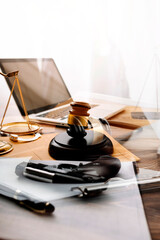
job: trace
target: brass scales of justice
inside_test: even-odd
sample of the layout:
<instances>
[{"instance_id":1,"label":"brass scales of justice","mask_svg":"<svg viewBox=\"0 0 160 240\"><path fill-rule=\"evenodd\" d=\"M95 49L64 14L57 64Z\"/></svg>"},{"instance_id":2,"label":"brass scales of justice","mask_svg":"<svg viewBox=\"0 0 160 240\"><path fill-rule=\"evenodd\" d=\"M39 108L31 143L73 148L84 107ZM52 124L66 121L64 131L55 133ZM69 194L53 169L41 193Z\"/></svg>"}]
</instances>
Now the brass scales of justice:
<instances>
[{"instance_id":1,"label":"brass scales of justice","mask_svg":"<svg viewBox=\"0 0 160 240\"><path fill-rule=\"evenodd\" d=\"M10 139L14 141L21 142L26 142L33 141L37 139L41 136L38 132L40 130L40 126L34 122L29 120L28 114L26 108L23 97L19 81L18 76L18 72L20 71L14 71L16 72L11 72L7 74L0 72L0 74L6 78L15 77L11 91L5 109L0 125L0 129L1 133L10 135ZM8 108L16 83L17 83L19 93L25 115L25 117L26 121L22 122L12 122L3 124L6 114ZM0 155L10 152L13 148L13 146L9 143L5 141L1 140L0 141Z\"/></svg>"}]
</instances>

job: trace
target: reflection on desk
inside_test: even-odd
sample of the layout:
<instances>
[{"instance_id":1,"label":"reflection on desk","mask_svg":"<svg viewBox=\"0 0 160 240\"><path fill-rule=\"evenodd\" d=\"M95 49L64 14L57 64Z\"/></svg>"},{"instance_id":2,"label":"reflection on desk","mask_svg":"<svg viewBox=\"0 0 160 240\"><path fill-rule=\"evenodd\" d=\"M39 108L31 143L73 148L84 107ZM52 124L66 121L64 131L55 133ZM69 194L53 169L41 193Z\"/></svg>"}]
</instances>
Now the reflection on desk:
<instances>
[{"instance_id":1,"label":"reflection on desk","mask_svg":"<svg viewBox=\"0 0 160 240\"><path fill-rule=\"evenodd\" d=\"M6 209L7 203L2 202L2 206L5 208L1 214L1 219L5 219L1 223L1 237L15 239L42 239L47 237L47 240L55 238L60 239L66 239L65 236L67 236L71 239L106 239L106 235L108 239L131 239L135 240L141 239L150 240L150 236L139 191L137 185L135 184L115 189L109 189L101 194L91 198L70 198L66 199L67 195L64 193L68 192L68 198L70 186L75 186L75 184L56 184L44 183L25 178L18 178L14 172L17 165L24 160L20 159L11 159L1 158L0 165L0 183L4 183L7 182L7 184L23 190L33 196L54 203L56 210L53 217L43 219L26 211L22 212L21 208L13 206ZM132 162L123 164L118 176L125 178L135 178L135 175ZM12 207L16 214L13 221L9 223ZM10 227L6 229L6 224L10 226ZM47 164L54 164L51 162L47 162Z\"/></svg>"},{"instance_id":2,"label":"reflection on desk","mask_svg":"<svg viewBox=\"0 0 160 240\"><path fill-rule=\"evenodd\" d=\"M108 229L113 231L113 236L111 239L127 239L128 235L116 234L115 228L119 222L119 221L114 214L114 221L110 221L109 215L111 211L111 204L106 204L109 199L108 192L107 190L105 193L94 198L90 199L68 198L55 201L56 210L54 215L41 218L32 213L20 208L9 201L6 198L0 197L0 238L8 238L13 239L17 238L26 239L40 239L45 238L49 239L58 238L65 239L73 237L75 239L104 239L109 238L108 233ZM112 133L112 137L116 138L122 144L131 152L140 158L138 165L141 168L156 170L160 170L160 158L157 154L157 148L160 144L159 139L155 133L150 134L150 130L148 127L144 132L137 131L138 135L135 136L136 130L135 132L130 128L121 128L117 126L111 126ZM153 240L160 239L160 210L160 192L156 190L143 193L141 195L150 232ZM44 134L42 138L36 141L33 149L31 151L29 143L25 144L15 144L15 149L10 153L4 156L9 157L19 157L32 156L32 159L54 160L48 155L48 145L53 137L53 134ZM113 117L109 120L121 121L139 125L139 121L131 119L131 111L136 108L128 106L124 112ZM102 96L98 101L102 102L107 100L132 105L132 103L127 99L122 99L114 97ZM43 125L44 129L44 132L54 132L55 134L63 132L65 129L48 126ZM132 209L130 214L125 215L126 220L123 227L128 230L127 225L131 223ZM146 120L141 120L141 126L148 125L151 123ZM88 98L82 97L75 100L87 101ZM127 195L129 201L133 200L133 195ZM118 201L114 201L115 205L121 207L121 205ZM141 220L138 220L137 225L141 226ZM135 234L134 228L132 226L131 233ZM4 140L8 140L8 137L0 137ZM139 240L143 239L140 234ZM124 199L123 204L127 206ZM43 139L43 144L41 144L42 139ZM96 98L97 94L93 96ZM126 196L124 191L124 197Z\"/></svg>"}]
</instances>

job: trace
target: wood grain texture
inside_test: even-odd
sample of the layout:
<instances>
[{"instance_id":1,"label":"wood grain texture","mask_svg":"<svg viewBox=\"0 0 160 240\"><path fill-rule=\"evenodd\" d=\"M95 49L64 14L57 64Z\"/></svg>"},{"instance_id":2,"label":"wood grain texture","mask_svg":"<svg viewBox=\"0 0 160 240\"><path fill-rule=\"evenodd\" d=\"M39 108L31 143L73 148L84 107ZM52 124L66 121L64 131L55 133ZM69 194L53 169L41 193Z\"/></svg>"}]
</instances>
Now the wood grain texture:
<instances>
[{"instance_id":1,"label":"wood grain texture","mask_svg":"<svg viewBox=\"0 0 160 240\"><path fill-rule=\"evenodd\" d=\"M141 193L142 198L145 211L147 220L149 227L151 235L153 240L159 240L160 238L160 189L157 189L157 190L149 192L143 193Z\"/></svg>"},{"instance_id":2,"label":"wood grain texture","mask_svg":"<svg viewBox=\"0 0 160 240\"><path fill-rule=\"evenodd\" d=\"M113 119L124 121L132 121L130 122L139 125L143 128L139 130L134 131L128 128L124 128L112 127L112 133L115 138L124 146L130 151L138 157L141 160L137 162L138 167L143 168L155 170L160 170L160 157L157 153L157 150L160 145L160 141L155 133L149 126L149 122L146 120L132 120L130 113L135 107L127 107L123 114L116 115ZM155 190L145 192L141 192L144 207L146 216L150 231L152 239L155 240L160 240L160 188Z\"/></svg>"},{"instance_id":3,"label":"wood grain texture","mask_svg":"<svg viewBox=\"0 0 160 240\"><path fill-rule=\"evenodd\" d=\"M99 222L99 220L96 216L100 217L103 222L107 216L103 217L103 213L105 209L105 205L101 204L101 208L96 208L96 199L93 203L85 202L81 203L76 201L76 208L74 208L74 204L70 201L63 207L68 214L72 213L74 219L69 220L68 216L64 216L63 209L60 203L55 207L59 215L43 216L41 218L33 213L23 209L7 199L0 196L0 239L13 239L11 236L17 236L14 239L49 239L68 239L71 233L75 240L77 236L82 239L90 239L95 240L100 239L105 240L107 239L104 227L99 228L98 232L94 231L94 234L89 226L85 226L82 221L74 216L74 209L78 211L78 206L81 206L83 210L88 209L95 209L89 213L92 215L85 215L86 219L92 216ZM111 129L113 138L117 139L116 143L116 149L118 149L119 144L134 156L139 157L138 166L148 168L155 170L160 170L160 158L157 154L157 148L159 145L159 140L149 132L140 132L137 138L133 134L133 129L129 128L120 128L114 125ZM48 154L48 145L50 141L56 133L64 132L64 129L46 126L47 132L54 131L54 133L46 134L40 139L33 143L21 144L12 142L14 149L13 151L3 156L10 157L19 157L32 156L33 159L53 160ZM150 192L142 193L141 192L146 216L151 234L152 240L160 240L160 190ZM128 122L140 126L148 125L148 120L133 120L130 114L134 107L127 107L124 112L115 116L111 119L118 121ZM78 224L81 224L86 230L78 228ZM67 227L71 222L74 223L72 228ZM7 137L1 139L10 141ZM59 232L62 232L61 236L58 235ZM85 217L80 214L80 218ZM96 228L96 224L91 227ZM45 125L44 130L45 132Z\"/></svg>"},{"instance_id":4,"label":"wood grain texture","mask_svg":"<svg viewBox=\"0 0 160 240\"><path fill-rule=\"evenodd\" d=\"M136 125L138 127L141 127L149 124L151 123L147 120L143 119L133 119L131 115L131 112L136 111L138 112L143 110L139 107L135 108L134 106L127 106L125 107L123 112L113 116L114 117L109 118L110 124L113 120L113 124L115 127L114 122L114 120L117 124L116 125L118 126L118 120L121 124L119 126L120 128L123 123L123 128L126 123L126 128L131 129L129 128L134 129L134 125L136 129Z\"/></svg>"}]
</instances>

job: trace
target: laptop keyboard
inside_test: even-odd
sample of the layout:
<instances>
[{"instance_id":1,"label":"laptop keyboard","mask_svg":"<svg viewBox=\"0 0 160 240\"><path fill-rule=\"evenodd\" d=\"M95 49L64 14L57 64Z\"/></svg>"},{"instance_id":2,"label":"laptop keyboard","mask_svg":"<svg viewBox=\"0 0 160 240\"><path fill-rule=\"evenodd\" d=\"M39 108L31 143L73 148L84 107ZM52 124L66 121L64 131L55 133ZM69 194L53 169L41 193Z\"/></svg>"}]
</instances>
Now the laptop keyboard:
<instances>
[{"instance_id":1,"label":"laptop keyboard","mask_svg":"<svg viewBox=\"0 0 160 240\"><path fill-rule=\"evenodd\" d=\"M68 107L64 107L64 108L51 111L50 112L37 115L39 117L51 118L52 120L52 118L55 119L59 119L59 118L63 119L67 117L69 113L69 110L71 110L71 106L66 106Z\"/></svg>"},{"instance_id":2,"label":"laptop keyboard","mask_svg":"<svg viewBox=\"0 0 160 240\"><path fill-rule=\"evenodd\" d=\"M63 107L63 108L51 111L50 112L37 115L38 117L42 117L54 119L66 119L68 117L69 111L73 108L70 106L66 106L68 107ZM91 108L93 108L99 105L95 104L91 104Z\"/></svg>"}]
</instances>

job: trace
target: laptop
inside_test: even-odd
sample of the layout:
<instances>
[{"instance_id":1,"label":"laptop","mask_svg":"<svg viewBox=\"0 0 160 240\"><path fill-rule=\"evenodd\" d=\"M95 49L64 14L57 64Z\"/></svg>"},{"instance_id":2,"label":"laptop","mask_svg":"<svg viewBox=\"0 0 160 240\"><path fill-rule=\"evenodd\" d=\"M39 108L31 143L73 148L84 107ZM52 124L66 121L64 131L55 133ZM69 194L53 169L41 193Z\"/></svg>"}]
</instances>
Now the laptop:
<instances>
[{"instance_id":1,"label":"laptop","mask_svg":"<svg viewBox=\"0 0 160 240\"><path fill-rule=\"evenodd\" d=\"M3 73L8 73L14 71L19 70L18 78L19 80L26 108L30 119L38 122L57 125L58 126L69 126L67 125L69 110L71 109L70 104L73 100L73 99L53 59L51 58L44 58L36 59L38 58L30 59L0 59L0 66ZM116 114L123 110L124 106L116 105L115 103L112 109L109 103L107 108L103 104L91 104L92 109L90 110L93 117L110 117L114 114ZM17 85L15 85L13 96L18 107L22 115L25 116ZM13 84L13 78L5 78L10 89L12 88Z\"/></svg>"}]
</instances>

